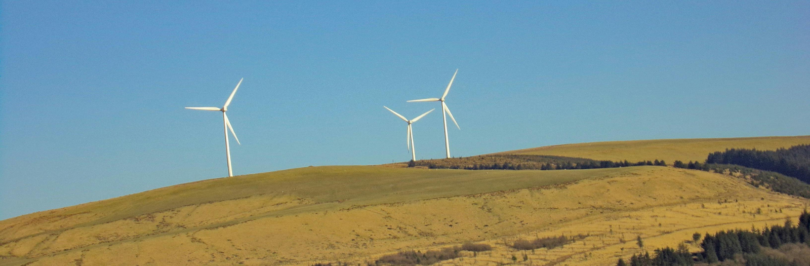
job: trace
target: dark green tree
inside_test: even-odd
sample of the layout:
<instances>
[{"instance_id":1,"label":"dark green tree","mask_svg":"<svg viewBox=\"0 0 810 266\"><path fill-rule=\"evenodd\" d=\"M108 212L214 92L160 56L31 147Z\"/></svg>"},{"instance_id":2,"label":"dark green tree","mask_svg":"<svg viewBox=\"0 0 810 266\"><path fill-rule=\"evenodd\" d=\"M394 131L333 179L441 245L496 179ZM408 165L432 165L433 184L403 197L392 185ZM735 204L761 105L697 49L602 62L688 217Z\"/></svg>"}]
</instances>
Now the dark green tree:
<instances>
[{"instance_id":1,"label":"dark green tree","mask_svg":"<svg viewBox=\"0 0 810 266\"><path fill-rule=\"evenodd\" d=\"M737 237L738 237L741 248L743 253L757 253L760 251L760 247L759 242L755 233L752 232L742 231L741 230L736 232Z\"/></svg>"},{"instance_id":2,"label":"dark green tree","mask_svg":"<svg viewBox=\"0 0 810 266\"><path fill-rule=\"evenodd\" d=\"M716 236L717 241L715 245L717 254L720 261L722 261L733 258L734 254L742 253L742 249L738 238L736 234L729 232L721 231Z\"/></svg>"},{"instance_id":3,"label":"dark green tree","mask_svg":"<svg viewBox=\"0 0 810 266\"><path fill-rule=\"evenodd\" d=\"M678 265L682 266L693 265L691 254L687 252L682 252L676 251L671 248L667 247L667 248L655 250L655 255L652 260L652 265L660 265L664 266L673 265Z\"/></svg>"},{"instance_id":4,"label":"dark green tree","mask_svg":"<svg viewBox=\"0 0 810 266\"><path fill-rule=\"evenodd\" d=\"M768 238L769 246L772 248L776 248L780 247L782 243L779 236L778 232L776 232L776 228L772 228L769 233Z\"/></svg>"},{"instance_id":5,"label":"dark green tree","mask_svg":"<svg viewBox=\"0 0 810 266\"><path fill-rule=\"evenodd\" d=\"M704 257L706 262L711 263L715 263L719 262L719 257L718 259L717 253L715 249L715 238L709 234L707 233L704 237L701 245L704 251L703 257Z\"/></svg>"},{"instance_id":6,"label":"dark green tree","mask_svg":"<svg viewBox=\"0 0 810 266\"><path fill-rule=\"evenodd\" d=\"M807 229L809 232L810 230L810 214L808 214L807 210L804 210L799 219L799 227Z\"/></svg>"}]
</instances>

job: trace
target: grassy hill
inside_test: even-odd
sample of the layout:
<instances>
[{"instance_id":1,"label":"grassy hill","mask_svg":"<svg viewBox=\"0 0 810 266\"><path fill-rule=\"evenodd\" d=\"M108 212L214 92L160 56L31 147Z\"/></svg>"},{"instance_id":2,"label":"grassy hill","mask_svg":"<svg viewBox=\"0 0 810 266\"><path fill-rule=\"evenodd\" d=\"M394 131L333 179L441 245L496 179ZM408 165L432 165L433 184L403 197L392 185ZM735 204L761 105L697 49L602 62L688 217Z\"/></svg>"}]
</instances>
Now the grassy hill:
<instances>
[{"instance_id":1,"label":"grassy hill","mask_svg":"<svg viewBox=\"0 0 810 266\"><path fill-rule=\"evenodd\" d=\"M639 235L645 240L644 250L673 245L690 238L692 233L783 223L786 217L797 217L809 201L750 186L744 180L719 174L666 167L640 167L576 170L535 171L479 170L436 170L374 166L333 166L304 168L188 183L107 200L21 216L0 222L0 265L178 265L223 264L268 265L272 264L309 265L320 262L372 263L383 255L409 250L429 250L471 242L490 244L494 250L475 254L463 251L461 257L443 263L486 264L522 262L540 264L604 265L642 250L632 241ZM561 248L531 252L518 251L509 247L514 240L563 235L583 234L584 238ZM624 145L630 149L679 145L644 142L638 147ZM774 140L748 139L755 145ZM746 145L744 140L739 140L733 145ZM565 156L588 157L571 153ZM514 254L521 261L511 261Z\"/></svg>"},{"instance_id":2,"label":"grassy hill","mask_svg":"<svg viewBox=\"0 0 810 266\"><path fill-rule=\"evenodd\" d=\"M723 151L728 148L740 148L766 150L775 150L779 148L786 148L800 144L810 144L810 136L792 136L790 137L770 137L736 138L698 139L641 140L635 141L618 141L571 144L550 146L503 152L498 154L549 155L553 156L576 157L598 160L608 160L615 161L626 160L633 162L648 160L662 159L671 165L675 160L688 161L704 161L709 153L717 151Z\"/></svg>"}]
</instances>

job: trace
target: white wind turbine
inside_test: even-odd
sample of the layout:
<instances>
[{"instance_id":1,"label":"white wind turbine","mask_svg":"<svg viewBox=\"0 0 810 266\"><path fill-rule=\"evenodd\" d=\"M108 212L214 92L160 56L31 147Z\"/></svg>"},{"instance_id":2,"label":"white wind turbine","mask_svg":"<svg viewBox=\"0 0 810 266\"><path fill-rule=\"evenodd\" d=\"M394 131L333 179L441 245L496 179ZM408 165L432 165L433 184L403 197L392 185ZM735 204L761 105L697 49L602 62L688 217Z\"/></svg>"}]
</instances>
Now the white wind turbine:
<instances>
[{"instance_id":1,"label":"white wind turbine","mask_svg":"<svg viewBox=\"0 0 810 266\"><path fill-rule=\"evenodd\" d=\"M225 141L227 162L228 172L228 176L231 177L233 176L232 172L231 161L229 146L228 130L230 129L231 132L239 145L241 145L232 127L226 114L227 109L240 85L241 85L243 79L241 79L222 108L212 107L185 107L185 109L197 110L212 111L221 111L223 116L224 124Z\"/></svg>"},{"instance_id":2,"label":"white wind turbine","mask_svg":"<svg viewBox=\"0 0 810 266\"><path fill-rule=\"evenodd\" d=\"M412 161L415 161L415 148L413 139L412 124L416 122L431 112L436 109L431 109L431 110L411 120L406 119L405 117L397 113L389 108L385 106L383 107L385 108L403 120L408 123L407 134L407 139L408 149L411 151L412 155Z\"/></svg>"},{"instance_id":3,"label":"white wind turbine","mask_svg":"<svg viewBox=\"0 0 810 266\"><path fill-rule=\"evenodd\" d=\"M441 98L431 98L406 101L409 102L432 102L436 101L441 102L442 108L444 128L446 149L446 157L451 158L449 146L448 132L447 129L446 117L445 113L450 116L450 117L460 131L460 128L446 104L445 99L451 87L455 77L458 71L458 68L453 76L444 93Z\"/></svg>"}]
</instances>

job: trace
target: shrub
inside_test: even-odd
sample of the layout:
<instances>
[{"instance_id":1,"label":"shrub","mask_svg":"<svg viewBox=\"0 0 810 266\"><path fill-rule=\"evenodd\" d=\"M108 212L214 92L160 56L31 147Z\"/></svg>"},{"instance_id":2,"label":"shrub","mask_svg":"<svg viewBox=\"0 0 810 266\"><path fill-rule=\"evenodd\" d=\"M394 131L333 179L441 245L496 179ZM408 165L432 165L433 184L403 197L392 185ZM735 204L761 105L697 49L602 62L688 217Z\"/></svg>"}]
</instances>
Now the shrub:
<instances>
[{"instance_id":1,"label":"shrub","mask_svg":"<svg viewBox=\"0 0 810 266\"><path fill-rule=\"evenodd\" d=\"M552 249L566 244L571 241L563 235L558 237L554 237L538 238L532 241L530 241L523 239L519 239L513 242L512 248L520 250L532 250L541 248L545 248Z\"/></svg>"},{"instance_id":2,"label":"shrub","mask_svg":"<svg viewBox=\"0 0 810 266\"><path fill-rule=\"evenodd\" d=\"M471 243L467 242L469 243L465 243L461 246L461 250L476 252L487 251L491 250L492 248L490 245L486 244L479 244Z\"/></svg>"},{"instance_id":3,"label":"shrub","mask_svg":"<svg viewBox=\"0 0 810 266\"><path fill-rule=\"evenodd\" d=\"M527 240L523 239L520 239L515 241L514 242L512 246L512 247L519 250L532 250L538 248L531 242Z\"/></svg>"},{"instance_id":4,"label":"shrub","mask_svg":"<svg viewBox=\"0 0 810 266\"><path fill-rule=\"evenodd\" d=\"M377 264L404 265L413 265L422 264L427 265L436 263L440 261L454 259L459 257L458 252L462 249L457 246L450 248L444 248L440 250L430 250L423 253L416 251L408 251L400 252L396 254L386 255L374 262Z\"/></svg>"}]
</instances>

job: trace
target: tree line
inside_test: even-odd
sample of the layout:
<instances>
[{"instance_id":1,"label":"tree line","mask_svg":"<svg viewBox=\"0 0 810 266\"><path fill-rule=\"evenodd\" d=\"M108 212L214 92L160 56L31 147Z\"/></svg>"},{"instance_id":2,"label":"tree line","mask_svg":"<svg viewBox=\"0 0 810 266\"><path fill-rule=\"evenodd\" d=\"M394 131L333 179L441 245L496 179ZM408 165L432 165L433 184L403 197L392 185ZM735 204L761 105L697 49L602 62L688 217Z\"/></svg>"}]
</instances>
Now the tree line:
<instances>
[{"instance_id":1,"label":"tree line","mask_svg":"<svg viewBox=\"0 0 810 266\"><path fill-rule=\"evenodd\" d=\"M711 172L745 177L747 182L757 187L766 187L776 192L807 198L810 198L810 184L799 179L776 172L742 166L733 164L701 163L697 161L690 161L687 163L677 160L674 162L673 167L679 168L699 170Z\"/></svg>"},{"instance_id":2,"label":"tree line","mask_svg":"<svg viewBox=\"0 0 810 266\"><path fill-rule=\"evenodd\" d=\"M428 160L411 161L408 167L425 166L431 169L455 169L478 170L557 170L580 169L613 168L619 167L642 166L650 165L661 166L666 166L665 160L641 161L633 163L626 160L622 161L612 161L604 160L600 161L581 158L553 156L539 155L481 155L478 156Z\"/></svg>"},{"instance_id":3,"label":"tree line","mask_svg":"<svg viewBox=\"0 0 810 266\"><path fill-rule=\"evenodd\" d=\"M796 178L806 183L810 183L810 145L797 145L787 149L781 148L775 151L762 151L754 149L728 149L724 152L716 152L708 155L706 163L715 164L734 164L763 170L772 171Z\"/></svg>"},{"instance_id":4,"label":"tree line","mask_svg":"<svg viewBox=\"0 0 810 266\"><path fill-rule=\"evenodd\" d=\"M672 166L678 168L693 169L707 171L711 170L710 169L708 164L706 163L701 164L700 162L696 161L689 161L688 163L684 163L679 160L675 160Z\"/></svg>"},{"instance_id":5,"label":"tree line","mask_svg":"<svg viewBox=\"0 0 810 266\"><path fill-rule=\"evenodd\" d=\"M799 224L794 226L788 218L783 227L778 225L762 230L751 229L751 231L739 230L719 232L713 235L707 233L700 245L703 251L698 253L690 254L684 245L680 246L677 250L669 247L655 250L652 256L648 253L632 255L629 266L693 265L697 262L706 263L714 263L723 262L723 265L759 265L766 266L773 265L780 266L797 265L797 259L810 257L810 250L807 246L810 242L810 215L805 211L799 217ZM803 248L796 254L779 254L779 248L791 244L802 244ZM624 266L628 265L623 259L619 259L617 266ZM770 252L763 252L767 248Z\"/></svg>"}]
</instances>

